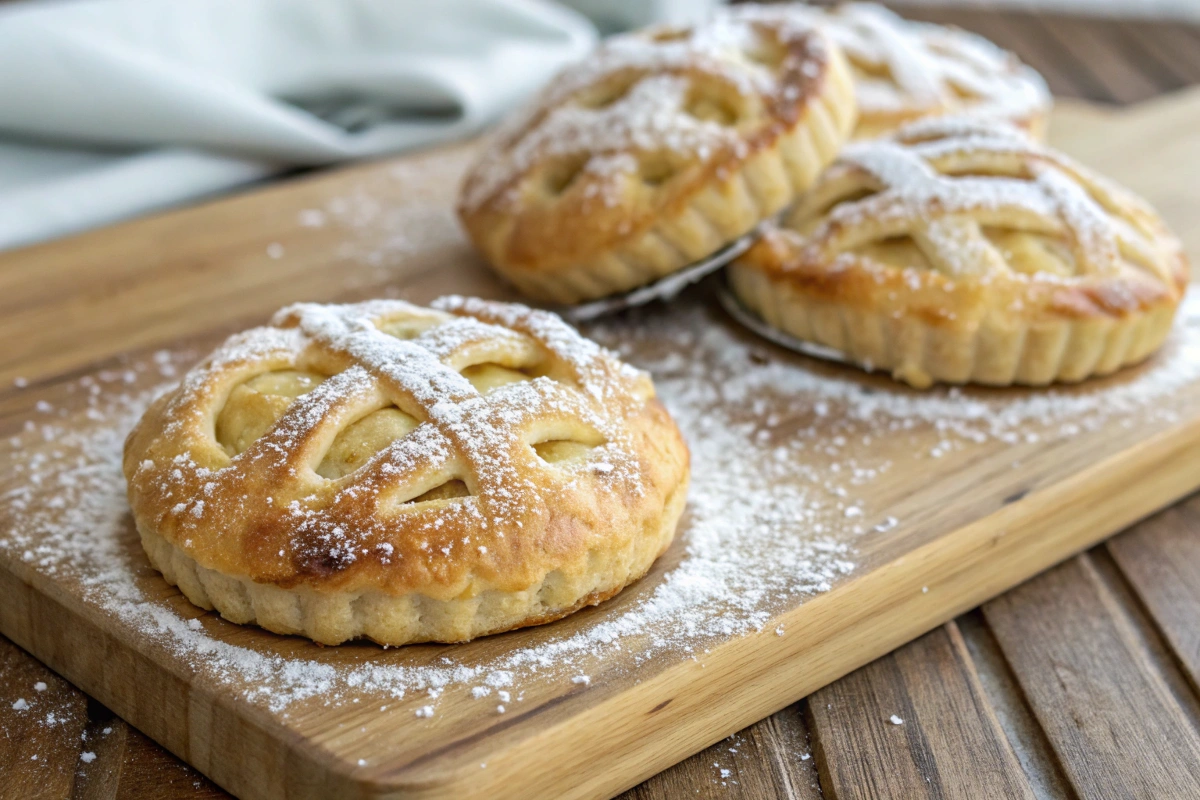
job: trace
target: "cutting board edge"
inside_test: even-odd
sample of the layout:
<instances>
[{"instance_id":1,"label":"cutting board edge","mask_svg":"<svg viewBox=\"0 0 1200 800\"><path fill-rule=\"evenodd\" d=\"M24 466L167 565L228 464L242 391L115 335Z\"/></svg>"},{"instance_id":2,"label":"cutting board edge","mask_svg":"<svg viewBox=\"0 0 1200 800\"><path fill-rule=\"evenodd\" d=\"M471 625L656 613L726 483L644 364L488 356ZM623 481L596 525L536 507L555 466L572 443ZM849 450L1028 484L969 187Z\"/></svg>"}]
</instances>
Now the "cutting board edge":
<instances>
[{"instance_id":1,"label":"cutting board edge","mask_svg":"<svg viewBox=\"0 0 1200 800\"><path fill-rule=\"evenodd\" d=\"M623 743L635 753L613 751L578 758L600 775L600 782L521 787L527 792L548 791L561 798L611 797L780 709L1120 531L1200 488L1200 451L1200 420L1200 416L1153 436L1135 448L1115 454L1060 482L1033 492L894 561L845 582L772 620L757 636L775 637L774 626L781 625L793 644L772 648L764 665L761 653L743 653L752 637L730 640L695 662L685 661L623 692L616 703L591 707L562 725L547 729L509 750L528 749L544 755L555 750L579 752L579 747L565 747L564 728L585 726L594 715L598 732L624 709L645 715L661 714L654 729ZM754 684L758 702L722 701L719 712L703 698L692 704L663 703L662 686L682 683L681 676L705 672L710 685L716 672L733 684ZM472 763L436 782L438 792L449 790L454 797L506 797L501 765L494 757L488 761L489 784L479 786L482 771ZM788 633L818 626L818 615L833 616L842 597L856 593L876 600L827 629L827 636L809 639ZM669 741L641 770L622 780L603 780L606 765ZM878 634L875 646L830 661L831 642L859 639ZM927 603L939 589L939 577L967 587L953 605ZM988 576L989 563L1020 552L1019 568ZM899 624L893 619L922 604L934 611ZM871 593L876 584L906 586L906 594ZM1046 536L1061 522L1072 524L1067 535ZM766 680L784 688L774 693L762 690ZM512 773L528 777L528 765L516 765ZM1074 513L1083 502L1099 501L1081 513ZM750 682L745 677L755 666L759 669ZM754 658L749 671L743 654ZM1141 499L1134 505L1127 501L1134 494ZM930 564L943 567L931 576ZM736 715L723 712L727 708L741 709ZM402 797L422 798L427 795L412 793ZM430 776L411 785L430 783Z\"/></svg>"},{"instance_id":2,"label":"cutting board edge","mask_svg":"<svg viewBox=\"0 0 1200 800\"><path fill-rule=\"evenodd\" d=\"M207 748L193 746L199 733L194 719L198 716L211 727L225 722L251 729L258 744L243 749L256 753L274 750L276 771L282 774L312 773L298 784L319 792L312 795L301 793L295 797L379 797L376 785L350 775L355 766L274 720L269 712L216 685L188 684L195 676L180 664L177 669L154 658L153 651L162 647L150 638L135 638L136 645L122 639L104 624L105 612L62 590L57 584L19 564L0 558L0 596L14 601L0 606L0 633L146 735L237 797L272 797L256 792L254 786L242 787L238 775L224 775L226 765L243 757L239 752L214 755ZM150 694L144 681L130 680L131 689L122 696L112 686L120 674L149 670L161 684ZM153 720L154 711L167 712L173 702L188 721L184 738L171 737L172 725ZM71 660L86 652L106 654L103 667ZM259 760L245 774L258 778L265 769ZM81 645L76 636L81 629L97 640ZM114 651L124 660L118 666L107 663ZM54 620L56 625L37 625L36 620ZM60 621L69 615L75 621L65 624Z\"/></svg>"},{"instance_id":3,"label":"cutting board edge","mask_svg":"<svg viewBox=\"0 0 1200 800\"><path fill-rule=\"evenodd\" d=\"M582 709L565 722L519 740L488 757L486 770L475 759L457 764L441 760L374 775L272 720L269 714L215 685L187 686L188 673L157 663L145 648L129 647L92 617L100 613L18 562L0 561L0 595L16 599L0 610L0 632L230 791L248 800L286 796L391 797L501 797L518 785L511 779L520 775L522 797L538 790L563 797L605 797L619 792L785 706L1137 521L1200 487L1200 420L1199 416L1165 430L1129 450L1115 454L1070 477L1014 501L891 562L876 567L778 616L760 633L728 641L693 661L683 661L605 701ZM204 731L188 724L186 741L171 741L170 725L158 722L142 702L144 683L134 682L124 698L112 687L115 665L92 671L64 654L83 650L73 636L81 626L105 640L91 651L109 653L114 646L169 684L153 694L176 698L190 718L198 712L208 725L239 724L252 739L234 752L213 751L193 740ZM695 676L705 680L706 696L719 688L738 697L715 704L682 690ZM261 781L264 772L287 776L285 795L271 794ZM776 637L775 626L782 626L785 635L764 654L747 645L760 636ZM873 598L849 615L837 607L852 593ZM633 720L641 735L621 736L613 718ZM955 601L941 604L924 601L952 588L960 592ZM1020 554L1020 559L989 575L990 564ZM538 754L543 770L521 760L530 751ZM246 753L267 754L270 763L246 758ZM612 763L637 764L635 769L611 770ZM75 616L74 624L61 625L62 613ZM806 638L803 632L820 628L825 635ZM583 702L582 691L565 702ZM36 626L36 618L57 624Z\"/></svg>"}]
</instances>

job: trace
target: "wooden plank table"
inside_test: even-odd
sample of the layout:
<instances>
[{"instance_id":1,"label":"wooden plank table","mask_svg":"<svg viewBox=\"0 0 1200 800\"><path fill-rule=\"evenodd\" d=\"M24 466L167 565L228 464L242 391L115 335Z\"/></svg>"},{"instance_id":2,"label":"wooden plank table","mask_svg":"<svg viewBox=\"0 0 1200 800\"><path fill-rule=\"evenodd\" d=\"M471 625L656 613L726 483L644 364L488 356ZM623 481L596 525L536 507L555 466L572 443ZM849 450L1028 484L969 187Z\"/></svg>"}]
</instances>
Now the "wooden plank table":
<instances>
[{"instance_id":1,"label":"wooden plank table","mask_svg":"<svg viewBox=\"0 0 1200 800\"><path fill-rule=\"evenodd\" d=\"M1200 797L1200 606L1200 496L1195 496L1099 546L656 776L628 793L627 798L710 797ZM0 637L0 798L208 798L226 794L16 647ZM1043 71L1056 94L1112 103L1132 103L1200 81L1200 30L1167 23L1098 21L1026 14L906 9L907 16L960 24L988 36ZM55 723L14 712L10 697L33 696Z\"/></svg>"}]
</instances>

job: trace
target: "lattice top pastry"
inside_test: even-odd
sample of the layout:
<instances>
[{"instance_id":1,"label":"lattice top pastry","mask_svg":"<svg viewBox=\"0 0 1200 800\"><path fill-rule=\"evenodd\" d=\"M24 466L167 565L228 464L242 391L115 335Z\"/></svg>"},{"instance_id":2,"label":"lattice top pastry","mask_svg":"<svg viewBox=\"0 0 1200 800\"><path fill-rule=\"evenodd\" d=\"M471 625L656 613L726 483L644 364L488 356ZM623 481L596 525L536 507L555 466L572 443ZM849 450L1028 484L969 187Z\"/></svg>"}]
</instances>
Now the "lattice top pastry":
<instances>
[{"instance_id":1,"label":"lattice top pastry","mask_svg":"<svg viewBox=\"0 0 1200 800\"><path fill-rule=\"evenodd\" d=\"M710 255L792 201L833 157L853 123L853 91L845 61L825 36L794 16L762 8L747 7L722 13L708 23L689 27L657 27L609 39L593 56L559 74L533 104L501 127L467 175L460 194L459 213L469 234L494 267L526 293L541 299L571 303L632 289Z\"/></svg>"},{"instance_id":2,"label":"lattice top pastry","mask_svg":"<svg viewBox=\"0 0 1200 800\"><path fill-rule=\"evenodd\" d=\"M1143 201L1059 153L1042 146L1015 129L979 118L945 118L914 122L887 139L852 143L787 219L787 229L770 232L732 271L735 289L748 307L798 338L837 349L853 360L891 369L902 379L919 386L933 381L1036 384L1106 373L1145 357L1162 343L1188 281L1188 268L1178 240Z\"/></svg>"},{"instance_id":3,"label":"lattice top pastry","mask_svg":"<svg viewBox=\"0 0 1200 800\"><path fill-rule=\"evenodd\" d=\"M686 446L655 396L650 379L576 333L554 315L517 306L445 297L435 311L392 300L345 306L299 305L282 310L268 326L234 336L149 410L126 442L125 467L133 513L152 563L193 601L230 619L334 643L362 635L390 645L414 641L453 641L557 618L584 604L598 603L640 576L669 543L684 502L688 471Z\"/></svg>"},{"instance_id":4,"label":"lattice top pastry","mask_svg":"<svg viewBox=\"0 0 1200 800\"><path fill-rule=\"evenodd\" d=\"M855 78L859 117L855 138L868 138L883 134L919 117L968 112L1003 118L1041 138L1053 100L1042 77L1011 54L983 38L956 28L905 20L889 10L875 3L849 3L824 11L798 4L792 6L803 19L822 27L844 50Z\"/></svg>"}]
</instances>

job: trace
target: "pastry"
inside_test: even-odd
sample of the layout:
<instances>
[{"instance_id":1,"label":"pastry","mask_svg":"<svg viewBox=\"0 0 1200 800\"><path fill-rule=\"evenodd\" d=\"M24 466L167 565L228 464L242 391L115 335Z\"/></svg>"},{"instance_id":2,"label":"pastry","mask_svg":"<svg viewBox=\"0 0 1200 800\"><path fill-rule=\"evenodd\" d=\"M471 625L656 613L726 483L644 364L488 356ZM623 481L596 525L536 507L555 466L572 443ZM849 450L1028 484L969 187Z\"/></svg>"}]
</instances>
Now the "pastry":
<instances>
[{"instance_id":1,"label":"pastry","mask_svg":"<svg viewBox=\"0 0 1200 800\"><path fill-rule=\"evenodd\" d=\"M425 641L451 642L557 619L583 606L598 604L644 574L672 539L684 503L689 472L687 448L645 374L625 365L547 312L473 299L443 298L432 310L393 300L343 306L303 304L285 308L266 326L234 336L149 409L127 439L123 463L133 515L150 562L194 603L232 620L333 645L360 636L391 645Z\"/></svg>"},{"instance_id":2,"label":"pastry","mask_svg":"<svg viewBox=\"0 0 1200 800\"><path fill-rule=\"evenodd\" d=\"M1189 272L1180 244L1150 207L1133 195L1011 127L975 118L935 118L910 124L889 138L852 143L790 214L784 227L771 231L729 269L730 286L745 310L794 339L830 348L861 365L880 368L919 388L935 382L1039 385L1106 374L1144 359L1163 343L1186 287Z\"/></svg>"},{"instance_id":3,"label":"pastry","mask_svg":"<svg viewBox=\"0 0 1200 800\"><path fill-rule=\"evenodd\" d=\"M853 89L845 60L825 36L789 13L751 6L720 13L707 23L691 27L657 27L609 39L591 58L559 74L529 108L501 128L465 177L457 207L464 227L492 266L524 293L538 300L569 304L601 298L645 285L709 256L791 203L832 159L854 125Z\"/></svg>"},{"instance_id":4,"label":"pastry","mask_svg":"<svg viewBox=\"0 0 1200 800\"><path fill-rule=\"evenodd\" d=\"M875 3L851 3L824 10L797 4L790 7L805 21L822 27L845 53L855 80L859 116L854 138L869 138L881 135L917 118L934 115L973 113L1002 118L1043 139L1052 99L1043 78L1015 56L980 36L952 27L906 20Z\"/></svg>"}]
</instances>

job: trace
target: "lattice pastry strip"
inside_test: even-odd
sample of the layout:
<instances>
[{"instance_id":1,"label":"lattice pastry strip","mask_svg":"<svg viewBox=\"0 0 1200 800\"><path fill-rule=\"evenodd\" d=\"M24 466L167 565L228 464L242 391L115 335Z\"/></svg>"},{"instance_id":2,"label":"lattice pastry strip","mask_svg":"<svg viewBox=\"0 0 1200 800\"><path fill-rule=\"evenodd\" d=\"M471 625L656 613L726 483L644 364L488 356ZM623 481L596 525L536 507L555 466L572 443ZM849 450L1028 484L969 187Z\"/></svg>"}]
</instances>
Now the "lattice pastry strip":
<instances>
[{"instance_id":1,"label":"lattice pastry strip","mask_svg":"<svg viewBox=\"0 0 1200 800\"><path fill-rule=\"evenodd\" d=\"M461 298L445 298L434 311L392 301L345 306L296 305L277 314L270 326L235 337L186 377L180 389L154 405L127 441L125 465L135 517L151 561L198 605L216 608L231 619L333 642L364 635L388 643L430 640L451 641L555 618L611 595L644 572L670 539L683 502L687 476L686 449L644 374L627 367L546 312Z\"/></svg>"},{"instance_id":2,"label":"lattice pastry strip","mask_svg":"<svg viewBox=\"0 0 1200 800\"><path fill-rule=\"evenodd\" d=\"M963 277L969 276L976 277L1010 271L1007 263L997 247L984 235L979 221L961 215L944 217L928 220L924 225L903 231L911 237L927 258L932 268L948 276Z\"/></svg>"},{"instance_id":3,"label":"lattice pastry strip","mask_svg":"<svg viewBox=\"0 0 1200 800\"><path fill-rule=\"evenodd\" d=\"M905 20L886 8L873 3L843 3L831 9L818 9L797 2L788 6L797 16L824 29L845 52L855 78L859 117L855 138L878 137L920 117L972 113L1008 121L1041 138L1053 100L1040 74L984 38L955 28Z\"/></svg>"},{"instance_id":4,"label":"lattice pastry strip","mask_svg":"<svg viewBox=\"0 0 1200 800\"><path fill-rule=\"evenodd\" d=\"M886 139L852 143L788 217L786 229L774 232L731 269L731 283L745 306L793 336L844 352L850 360L889 369L899 378L921 387L933 381L1042 384L1106 373L1142 359L1162 344L1189 275L1179 243L1145 203L1062 155L1035 142L1016 129L979 118L940 118L915 122Z\"/></svg>"},{"instance_id":5,"label":"lattice pastry strip","mask_svg":"<svg viewBox=\"0 0 1200 800\"><path fill-rule=\"evenodd\" d=\"M794 15L774 9L747 7L721 12L707 23L686 27L657 27L610 39L592 57L558 75L532 105L502 126L464 179L458 211L472 239L496 269L527 294L569 304L633 289L708 257L790 203L831 159L853 126L854 108L849 72L836 45Z\"/></svg>"}]
</instances>

